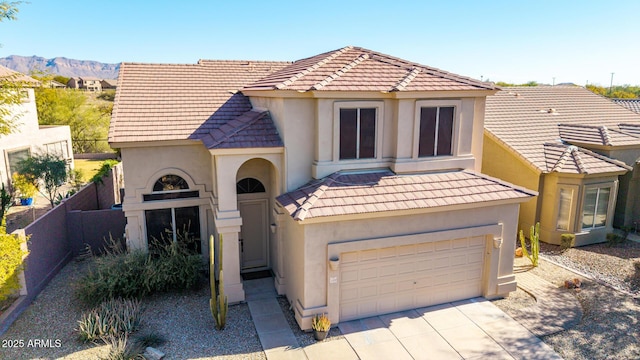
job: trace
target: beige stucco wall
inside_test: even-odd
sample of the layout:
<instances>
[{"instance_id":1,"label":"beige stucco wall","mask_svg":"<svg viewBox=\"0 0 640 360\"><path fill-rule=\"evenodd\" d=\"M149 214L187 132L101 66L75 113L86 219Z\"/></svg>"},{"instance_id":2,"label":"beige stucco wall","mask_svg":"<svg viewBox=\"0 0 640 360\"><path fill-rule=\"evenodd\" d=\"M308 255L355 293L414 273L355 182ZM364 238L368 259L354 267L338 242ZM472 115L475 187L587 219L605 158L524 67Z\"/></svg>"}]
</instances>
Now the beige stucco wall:
<instances>
[{"instance_id":1,"label":"beige stucco wall","mask_svg":"<svg viewBox=\"0 0 640 360\"><path fill-rule=\"evenodd\" d=\"M171 146L157 146L126 148L121 149L125 188L125 196L123 200L123 209L127 218L126 232L128 246L135 249L147 249L147 244L144 211L148 209L173 207L200 206L200 211L202 244L203 254L208 254L208 236L215 231L207 227L211 221L207 218L212 196L212 179L214 174L211 165L211 156L205 147L200 143ZM194 199L180 199L150 202L143 202L143 194L151 193L153 185L158 178L167 174L176 174L186 179L192 189L200 190L200 198Z\"/></svg>"},{"instance_id":2,"label":"beige stucco wall","mask_svg":"<svg viewBox=\"0 0 640 360\"><path fill-rule=\"evenodd\" d=\"M419 99L359 98L337 99L315 98L276 98L251 96L251 103L256 108L269 110L282 139L286 145L284 178L286 191L296 189L312 178L322 178L342 169L352 169L390 168L396 172L403 173L446 170L451 169L473 169L480 172L480 162L475 160L482 157L482 128L484 121L484 97L455 98L441 100ZM338 160L338 144L336 139L338 126L337 110L341 106L375 107L379 108L378 134L375 159ZM454 156L417 158L417 136L420 106L443 105L456 105L457 116L455 125Z\"/></svg>"},{"instance_id":3,"label":"beige stucco wall","mask_svg":"<svg viewBox=\"0 0 640 360\"><path fill-rule=\"evenodd\" d=\"M516 228L518 213L518 204L494 205L474 209L405 215L331 222L300 224L287 219L283 228L286 249L287 277L286 295L296 311L296 318L303 329L309 328L311 315L327 311L334 322L339 321L337 303L328 290L328 286L338 286L340 283L328 285L328 258L334 254L328 254L328 246L332 244L373 240L377 247L395 246L395 242L375 241L377 239L396 236L435 232L495 225L500 231L499 237L503 239L501 247L496 249L492 244L487 244L488 253L485 257L487 270L483 281L483 295L490 298L504 295L516 289L513 274L513 254L516 242Z\"/></svg>"},{"instance_id":4,"label":"beige stucco wall","mask_svg":"<svg viewBox=\"0 0 640 360\"><path fill-rule=\"evenodd\" d=\"M613 231L613 217L615 210L615 202L618 185L617 176L594 177L576 176L571 176L555 173L551 173L544 176L544 190L542 195L542 203L546 205L542 207L540 222L540 237L543 242L559 245L561 233L572 233L576 234L575 246L581 246L606 241L606 234ZM584 201L585 187L596 184L602 186L607 186L611 187L610 199L612 199L608 210L606 226L587 230L582 229L582 212ZM559 200L560 188L565 188L573 190L573 195L568 230L557 230L557 223L559 208ZM525 230L525 235L528 236L528 230Z\"/></svg>"},{"instance_id":5,"label":"beige stucco wall","mask_svg":"<svg viewBox=\"0 0 640 360\"><path fill-rule=\"evenodd\" d=\"M38 121L34 90L32 89L25 89L28 94L28 100L18 105L12 105L10 109L11 113L20 115L15 120L16 127L14 132L8 135L0 135L0 183L7 184L10 177L8 166L8 152L25 149L29 149L31 154L44 153L43 145L46 144L66 141L68 158L66 159L73 169L73 155L70 128L69 126L39 126Z\"/></svg>"},{"instance_id":6,"label":"beige stucco wall","mask_svg":"<svg viewBox=\"0 0 640 360\"><path fill-rule=\"evenodd\" d=\"M540 191L539 183L541 175L530 166L501 144L497 143L492 137L485 135L484 140L482 159L482 172L486 174L526 188L535 191ZM525 234L528 233L530 226L535 225L537 218L537 210L539 200L537 196L520 205L519 229L524 229Z\"/></svg>"}]
</instances>

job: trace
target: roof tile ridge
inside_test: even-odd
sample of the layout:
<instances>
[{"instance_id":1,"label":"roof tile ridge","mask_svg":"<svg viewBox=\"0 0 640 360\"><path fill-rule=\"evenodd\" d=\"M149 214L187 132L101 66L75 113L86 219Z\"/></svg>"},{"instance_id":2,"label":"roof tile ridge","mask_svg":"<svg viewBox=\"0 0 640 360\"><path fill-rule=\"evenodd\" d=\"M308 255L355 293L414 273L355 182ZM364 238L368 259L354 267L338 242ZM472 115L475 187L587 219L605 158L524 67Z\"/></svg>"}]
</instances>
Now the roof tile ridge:
<instances>
[{"instance_id":1,"label":"roof tile ridge","mask_svg":"<svg viewBox=\"0 0 640 360\"><path fill-rule=\"evenodd\" d=\"M574 146L577 150L578 151L588 155L609 163L624 168L630 171L634 168L621 161L616 159L611 158L582 147Z\"/></svg>"},{"instance_id":2,"label":"roof tile ridge","mask_svg":"<svg viewBox=\"0 0 640 360\"><path fill-rule=\"evenodd\" d=\"M471 169L464 169L459 171L460 172L468 174L479 177L486 180L491 181L496 183L526 194L532 196L537 196L538 192L503 180Z\"/></svg>"},{"instance_id":3,"label":"roof tile ridge","mask_svg":"<svg viewBox=\"0 0 640 360\"><path fill-rule=\"evenodd\" d=\"M338 78L362 62L370 58L369 54L360 54L358 57L348 64L328 76L323 80L316 84L311 87L310 90L318 90L323 87L327 85L334 80Z\"/></svg>"},{"instance_id":4,"label":"roof tile ridge","mask_svg":"<svg viewBox=\"0 0 640 360\"><path fill-rule=\"evenodd\" d=\"M310 210L313 206L317 200L325 194L327 189L331 187L331 186L341 174L338 172L332 174L320 181L320 186L311 194L307 198L299 207L297 211L295 212L294 219L301 221L305 219Z\"/></svg>"},{"instance_id":5,"label":"roof tile ridge","mask_svg":"<svg viewBox=\"0 0 640 360\"><path fill-rule=\"evenodd\" d=\"M574 160L576 165L578 168L580 173L587 173L587 172L584 166L584 163L580 155L580 150L577 146L571 145L569 145L567 151L570 152L570 153Z\"/></svg>"},{"instance_id":6,"label":"roof tile ridge","mask_svg":"<svg viewBox=\"0 0 640 360\"><path fill-rule=\"evenodd\" d=\"M299 72L292 76L288 79L280 83L275 85L275 89L282 89L290 85L307 74L317 69L347 51L353 49L353 46L347 46L338 50L337 50L326 57L317 62L311 66Z\"/></svg>"},{"instance_id":7,"label":"roof tile ridge","mask_svg":"<svg viewBox=\"0 0 640 360\"><path fill-rule=\"evenodd\" d=\"M564 148L561 155L560 156L554 165L551 169L550 172L560 172L568 160L568 159L571 155L571 152L569 148L565 145L556 144L552 144L546 143L548 144L544 144L544 146L549 146L562 147Z\"/></svg>"},{"instance_id":8,"label":"roof tile ridge","mask_svg":"<svg viewBox=\"0 0 640 360\"><path fill-rule=\"evenodd\" d=\"M422 70L418 67L414 67L397 85L392 88L392 91L401 91L405 89L410 83L421 71Z\"/></svg>"},{"instance_id":9,"label":"roof tile ridge","mask_svg":"<svg viewBox=\"0 0 640 360\"><path fill-rule=\"evenodd\" d=\"M604 145L608 146L612 146L611 137L608 130L606 126L602 125L604 126L599 126L598 129Z\"/></svg>"},{"instance_id":10,"label":"roof tile ridge","mask_svg":"<svg viewBox=\"0 0 640 360\"><path fill-rule=\"evenodd\" d=\"M235 118L237 119L243 116L249 112L256 112L259 114L255 118L241 125L227 133L224 134L223 138L220 139L212 144L211 144L209 148L213 148L228 140L237 134L241 131L252 125L263 118L269 111L256 111L252 109Z\"/></svg>"}]
</instances>

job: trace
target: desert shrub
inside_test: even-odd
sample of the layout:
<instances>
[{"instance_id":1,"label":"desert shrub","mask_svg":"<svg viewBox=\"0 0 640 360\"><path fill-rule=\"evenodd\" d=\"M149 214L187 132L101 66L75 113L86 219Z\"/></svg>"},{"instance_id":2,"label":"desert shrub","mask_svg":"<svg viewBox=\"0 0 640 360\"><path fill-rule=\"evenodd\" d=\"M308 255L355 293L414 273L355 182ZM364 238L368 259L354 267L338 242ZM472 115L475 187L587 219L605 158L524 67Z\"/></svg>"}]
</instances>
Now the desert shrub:
<instances>
[{"instance_id":1,"label":"desert shrub","mask_svg":"<svg viewBox=\"0 0 640 360\"><path fill-rule=\"evenodd\" d=\"M141 343L137 342L129 342L129 337L126 334L118 336L110 336L103 339L103 340L109 347L109 352L105 360L144 360L143 352L145 351L145 347L142 347Z\"/></svg>"},{"instance_id":2,"label":"desert shrub","mask_svg":"<svg viewBox=\"0 0 640 360\"><path fill-rule=\"evenodd\" d=\"M101 166L94 176L92 177L90 181L95 183L98 184L102 184L103 182L103 178L108 175L110 170L119 163L117 160L112 159L108 159L108 160L103 161Z\"/></svg>"},{"instance_id":3,"label":"desert shrub","mask_svg":"<svg viewBox=\"0 0 640 360\"><path fill-rule=\"evenodd\" d=\"M22 244L25 240L17 235L7 234L3 225L0 228L0 301L4 301L16 291L20 288L19 275L24 267L23 258L29 253L21 249Z\"/></svg>"},{"instance_id":4,"label":"desert shrub","mask_svg":"<svg viewBox=\"0 0 640 360\"><path fill-rule=\"evenodd\" d=\"M621 236L617 234L613 233L607 233L606 235L606 239L608 246L613 246L617 244L623 243L626 239L626 236Z\"/></svg>"},{"instance_id":5,"label":"desert shrub","mask_svg":"<svg viewBox=\"0 0 640 360\"><path fill-rule=\"evenodd\" d=\"M105 301L95 308L82 314L81 318L78 322L78 332L80 340L85 341L94 341L100 339L104 339L110 336L118 336L132 333L139 327L142 314L143 311L139 300L125 299L119 298Z\"/></svg>"},{"instance_id":6,"label":"desert shrub","mask_svg":"<svg viewBox=\"0 0 640 360\"><path fill-rule=\"evenodd\" d=\"M561 234L560 239L560 245L563 250L569 249L575 245L575 234L565 233L566 234Z\"/></svg>"},{"instance_id":7,"label":"desert shrub","mask_svg":"<svg viewBox=\"0 0 640 360\"><path fill-rule=\"evenodd\" d=\"M158 292L195 288L200 282L202 263L201 256L190 252L185 245L179 242L170 242L169 244L158 246L155 251L148 253L137 250L129 252L116 248L107 251L105 255L94 259L94 264L76 285L76 296L87 305L93 306L106 300L120 297L125 298L140 298Z\"/></svg>"}]
</instances>

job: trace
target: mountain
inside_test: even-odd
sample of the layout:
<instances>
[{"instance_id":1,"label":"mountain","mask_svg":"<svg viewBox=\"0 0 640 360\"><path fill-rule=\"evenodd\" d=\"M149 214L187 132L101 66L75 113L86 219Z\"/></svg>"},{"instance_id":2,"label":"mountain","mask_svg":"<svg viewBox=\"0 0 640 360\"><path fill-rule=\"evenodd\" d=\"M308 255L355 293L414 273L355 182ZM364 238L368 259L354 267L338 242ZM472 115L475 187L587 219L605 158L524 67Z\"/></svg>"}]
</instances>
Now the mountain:
<instances>
[{"instance_id":1,"label":"mountain","mask_svg":"<svg viewBox=\"0 0 640 360\"><path fill-rule=\"evenodd\" d=\"M70 59L63 57L59 57L48 59L36 56L27 57L23 56L12 55L4 58L0 58L0 65L22 73L28 74L34 69L44 71L56 75L61 75L67 77L77 77L88 76L103 79L117 79L120 64L115 64L103 63L96 61Z\"/></svg>"}]
</instances>

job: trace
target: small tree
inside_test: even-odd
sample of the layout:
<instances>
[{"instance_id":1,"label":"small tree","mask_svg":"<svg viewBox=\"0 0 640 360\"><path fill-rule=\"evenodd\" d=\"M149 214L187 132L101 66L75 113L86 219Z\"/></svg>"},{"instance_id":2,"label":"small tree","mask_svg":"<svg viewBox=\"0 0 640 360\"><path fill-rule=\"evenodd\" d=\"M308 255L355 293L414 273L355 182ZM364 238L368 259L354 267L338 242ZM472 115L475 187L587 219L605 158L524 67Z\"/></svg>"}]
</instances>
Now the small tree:
<instances>
[{"instance_id":1,"label":"small tree","mask_svg":"<svg viewBox=\"0 0 640 360\"><path fill-rule=\"evenodd\" d=\"M58 196L60 187L68 180L68 170L65 161L56 155L45 154L41 155L32 156L22 161L18 165L18 172L26 176L38 180L40 187L40 193L44 195L50 202L51 206L53 207Z\"/></svg>"},{"instance_id":2,"label":"small tree","mask_svg":"<svg viewBox=\"0 0 640 360\"><path fill-rule=\"evenodd\" d=\"M1 184L0 191L0 233L2 233L5 226L5 217L9 209L13 205L14 195L12 188L10 183L7 189L4 184Z\"/></svg>"}]
</instances>

